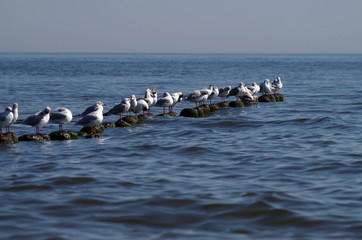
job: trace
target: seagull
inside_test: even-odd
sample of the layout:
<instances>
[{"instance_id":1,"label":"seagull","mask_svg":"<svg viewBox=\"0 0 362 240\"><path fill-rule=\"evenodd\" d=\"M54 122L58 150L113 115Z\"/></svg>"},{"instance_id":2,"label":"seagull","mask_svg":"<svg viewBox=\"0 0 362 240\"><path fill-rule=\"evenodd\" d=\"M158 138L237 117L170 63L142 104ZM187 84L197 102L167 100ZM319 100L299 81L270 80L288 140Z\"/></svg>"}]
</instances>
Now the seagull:
<instances>
[{"instance_id":1,"label":"seagull","mask_svg":"<svg viewBox=\"0 0 362 240\"><path fill-rule=\"evenodd\" d=\"M130 101L130 106L128 112L129 110L129 114L137 105L137 100L135 95L132 95Z\"/></svg>"},{"instance_id":2,"label":"seagull","mask_svg":"<svg viewBox=\"0 0 362 240\"><path fill-rule=\"evenodd\" d=\"M162 98L158 99L156 105L154 106L158 107L162 107L163 109L163 114L167 114L165 113L165 109L166 107L170 108L174 102L173 98L172 97L169 92L165 92Z\"/></svg>"},{"instance_id":3,"label":"seagull","mask_svg":"<svg viewBox=\"0 0 362 240\"><path fill-rule=\"evenodd\" d=\"M245 83L243 83L241 87L241 97L248 98L249 98L253 100L254 98L252 93L245 85Z\"/></svg>"},{"instance_id":4,"label":"seagull","mask_svg":"<svg viewBox=\"0 0 362 240\"><path fill-rule=\"evenodd\" d=\"M85 127L90 127L91 129L91 134L94 134L93 129L96 126L100 124L103 120L103 106L105 106L106 105L101 102L97 102L97 107L95 111L89 113L82 118L78 121L76 123Z\"/></svg>"},{"instance_id":5,"label":"seagull","mask_svg":"<svg viewBox=\"0 0 362 240\"><path fill-rule=\"evenodd\" d=\"M96 103L88 107L84 112L80 114L75 116L76 117L83 117L88 114L97 110L97 108L101 105L103 106L104 105L101 101L97 101Z\"/></svg>"},{"instance_id":6,"label":"seagull","mask_svg":"<svg viewBox=\"0 0 362 240\"><path fill-rule=\"evenodd\" d=\"M270 81L269 79L265 79L260 85L260 92L264 93L262 94L264 95L268 94L272 92L272 84L271 86Z\"/></svg>"},{"instance_id":7,"label":"seagull","mask_svg":"<svg viewBox=\"0 0 362 240\"><path fill-rule=\"evenodd\" d=\"M231 86L227 86L227 87L219 89L219 94L218 96L222 98L223 102L225 102L225 99L226 97L229 93L231 89Z\"/></svg>"},{"instance_id":8,"label":"seagull","mask_svg":"<svg viewBox=\"0 0 362 240\"><path fill-rule=\"evenodd\" d=\"M144 98L143 98L147 103L149 107L148 109L148 113L150 113L150 107L154 105L154 100L155 100L153 96L152 97L151 89L149 89L147 88L145 92Z\"/></svg>"},{"instance_id":9,"label":"seagull","mask_svg":"<svg viewBox=\"0 0 362 240\"><path fill-rule=\"evenodd\" d=\"M124 98L121 103L114 104L116 105L106 113L105 112L104 116L108 116L112 114L115 115L120 115L120 121L124 121L122 119L122 114L128 112L130 107L130 98Z\"/></svg>"},{"instance_id":10,"label":"seagull","mask_svg":"<svg viewBox=\"0 0 362 240\"><path fill-rule=\"evenodd\" d=\"M157 102L157 90L155 87L152 91L151 95L153 99L153 105L151 106L154 106Z\"/></svg>"},{"instance_id":11,"label":"seagull","mask_svg":"<svg viewBox=\"0 0 362 240\"><path fill-rule=\"evenodd\" d=\"M145 98L142 98L137 100L137 104L132 110L137 116L137 114L141 115L139 114L142 110L144 115L144 111L148 110L149 108L148 104L147 103L144 99Z\"/></svg>"},{"instance_id":12,"label":"seagull","mask_svg":"<svg viewBox=\"0 0 362 240\"><path fill-rule=\"evenodd\" d=\"M212 93L214 88L212 84L211 85L210 83L209 88L205 88L199 91L202 91L200 92L206 91L208 96L207 99Z\"/></svg>"},{"instance_id":13,"label":"seagull","mask_svg":"<svg viewBox=\"0 0 362 240\"><path fill-rule=\"evenodd\" d=\"M260 86L255 82L253 82L251 86L247 88L250 90L250 91L252 95L253 95L257 94L260 90Z\"/></svg>"},{"instance_id":14,"label":"seagull","mask_svg":"<svg viewBox=\"0 0 362 240\"><path fill-rule=\"evenodd\" d=\"M210 106L211 104L212 99L216 98L219 94L219 90L217 86L213 86L213 88L212 93L208 96L208 100L210 100Z\"/></svg>"},{"instance_id":15,"label":"seagull","mask_svg":"<svg viewBox=\"0 0 362 240\"><path fill-rule=\"evenodd\" d=\"M171 106L169 108L169 112L172 113L173 111L173 107L177 104L175 103L181 102L183 97L183 93L181 92L174 92L176 93L172 93L171 95L173 102Z\"/></svg>"},{"instance_id":16,"label":"seagull","mask_svg":"<svg viewBox=\"0 0 362 240\"><path fill-rule=\"evenodd\" d=\"M272 84L272 88L273 86L275 90L274 91L275 95L277 92L277 91L283 87L283 84L281 80L281 77L276 77L278 78L274 80Z\"/></svg>"},{"instance_id":17,"label":"seagull","mask_svg":"<svg viewBox=\"0 0 362 240\"><path fill-rule=\"evenodd\" d=\"M23 122L23 124L32 126L34 127L35 125L36 129L36 134L38 135L40 134L39 129L39 128L47 123L49 123L48 122L50 118L50 111L51 111L50 107L46 107L43 111L40 111L32 115L27 117Z\"/></svg>"},{"instance_id":18,"label":"seagull","mask_svg":"<svg viewBox=\"0 0 362 240\"><path fill-rule=\"evenodd\" d=\"M7 126L7 131L10 132L10 125L14 124L18 118L18 105L19 104L15 103L13 105L12 111L13 109L13 119L11 123L9 123L11 124Z\"/></svg>"},{"instance_id":19,"label":"seagull","mask_svg":"<svg viewBox=\"0 0 362 240\"><path fill-rule=\"evenodd\" d=\"M239 101L239 97L240 99L243 95L243 91L246 91L243 88L243 86L246 84L242 82L241 82L238 87L236 87L230 90L229 94L225 97L227 98L231 96L235 96L236 97L236 101Z\"/></svg>"},{"instance_id":20,"label":"seagull","mask_svg":"<svg viewBox=\"0 0 362 240\"><path fill-rule=\"evenodd\" d=\"M68 109L64 107L60 107L56 108L57 112L50 114L50 121L54 123L59 124L59 133L60 131L64 132L63 127L62 125L68 123L72 120L72 112Z\"/></svg>"},{"instance_id":21,"label":"seagull","mask_svg":"<svg viewBox=\"0 0 362 240\"><path fill-rule=\"evenodd\" d=\"M196 105L196 107L198 107L198 103L205 101L208 97L208 95L207 91L200 92L202 91L198 90L195 90L195 91L189 94L186 98L187 101L190 101L195 103Z\"/></svg>"},{"instance_id":22,"label":"seagull","mask_svg":"<svg viewBox=\"0 0 362 240\"><path fill-rule=\"evenodd\" d=\"M2 128L4 127L8 127L11 123L14 117L13 111L11 107L7 106L9 107L6 107L4 112L0 113L0 125L1 137L5 136L3 134Z\"/></svg>"}]
</instances>

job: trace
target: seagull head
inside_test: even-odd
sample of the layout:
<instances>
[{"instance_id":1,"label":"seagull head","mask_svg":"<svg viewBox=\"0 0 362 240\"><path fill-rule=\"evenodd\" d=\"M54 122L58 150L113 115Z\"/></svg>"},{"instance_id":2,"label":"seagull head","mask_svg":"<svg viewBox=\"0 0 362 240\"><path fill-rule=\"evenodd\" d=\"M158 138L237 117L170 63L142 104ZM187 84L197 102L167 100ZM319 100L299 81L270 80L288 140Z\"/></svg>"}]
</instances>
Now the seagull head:
<instances>
[{"instance_id":1,"label":"seagull head","mask_svg":"<svg viewBox=\"0 0 362 240\"><path fill-rule=\"evenodd\" d=\"M13 112L13 109L12 108L8 106L8 107L5 108L5 112Z\"/></svg>"},{"instance_id":2,"label":"seagull head","mask_svg":"<svg viewBox=\"0 0 362 240\"><path fill-rule=\"evenodd\" d=\"M47 107L43 110L44 114L49 114L51 110L51 108L49 107Z\"/></svg>"}]
</instances>

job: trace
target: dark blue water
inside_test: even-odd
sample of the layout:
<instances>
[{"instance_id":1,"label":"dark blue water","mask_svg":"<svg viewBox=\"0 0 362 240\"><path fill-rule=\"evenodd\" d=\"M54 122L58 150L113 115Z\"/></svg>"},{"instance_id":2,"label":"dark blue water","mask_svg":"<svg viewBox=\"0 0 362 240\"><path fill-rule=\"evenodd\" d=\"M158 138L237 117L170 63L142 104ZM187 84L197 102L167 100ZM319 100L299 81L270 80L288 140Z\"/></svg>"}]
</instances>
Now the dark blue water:
<instances>
[{"instance_id":1,"label":"dark blue water","mask_svg":"<svg viewBox=\"0 0 362 240\"><path fill-rule=\"evenodd\" d=\"M82 139L70 141L22 142L15 145L0 145L0 239L362 239L362 114L361 86L362 78L362 55L290 55L156 54L0 54L0 107L4 108L14 102L19 102L19 120L48 106L54 109L59 106L68 107L75 115L99 100L107 104L105 111L131 94L142 97L146 88L157 88L159 93L181 91L187 94L194 90L207 87L211 84L221 87L236 86L242 81L248 84L281 76L284 84L281 92L286 100L281 103L261 103L256 107L221 109L207 118L195 119L180 117L153 117L134 127L106 129L99 139ZM34 134L36 129L16 123L12 129L17 135ZM48 124L41 128L41 132L49 133L58 129L58 125ZM193 107L194 103L182 102L174 110L179 113L183 108ZM81 126L69 124L64 129L79 131ZM119 116L105 117L104 121L115 122ZM161 114L162 110L155 108L152 112Z\"/></svg>"}]
</instances>

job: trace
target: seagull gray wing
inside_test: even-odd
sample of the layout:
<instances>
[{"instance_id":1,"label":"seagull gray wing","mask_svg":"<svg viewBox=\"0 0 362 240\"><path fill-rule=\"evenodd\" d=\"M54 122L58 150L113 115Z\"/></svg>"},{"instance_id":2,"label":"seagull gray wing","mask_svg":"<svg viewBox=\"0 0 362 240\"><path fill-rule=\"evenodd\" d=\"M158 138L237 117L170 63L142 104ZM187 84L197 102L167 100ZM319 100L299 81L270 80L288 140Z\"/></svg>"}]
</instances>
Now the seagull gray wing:
<instances>
[{"instance_id":1,"label":"seagull gray wing","mask_svg":"<svg viewBox=\"0 0 362 240\"><path fill-rule=\"evenodd\" d=\"M126 105L123 103L115 105L111 110L110 109L111 114L115 114L124 113L126 110L127 112Z\"/></svg>"},{"instance_id":2,"label":"seagull gray wing","mask_svg":"<svg viewBox=\"0 0 362 240\"><path fill-rule=\"evenodd\" d=\"M169 99L165 98L162 98L158 100L156 104L156 106L163 107L161 106L166 106L171 104L171 101Z\"/></svg>"},{"instance_id":3,"label":"seagull gray wing","mask_svg":"<svg viewBox=\"0 0 362 240\"><path fill-rule=\"evenodd\" d=\"M96 111L97 107L97 105L91 105L93 106L89 106L84 112L80 114L80 116L84 116L92 112Z\"/></svg>"},{"instance_id":4,"label":"seagull gray wing","mask_svg":"<svg viewBox=\"0 0 362 240\"><path fill-rule=\"evenodd\" d=\"M40 122L42 117L41 114L41 112L37 112L37 113L26 118L23 122L23 124L30 125L30 126L34 126Z\"/></svg>"},{"instance_id":5,"label":"seagull gray wing","mask_svg":"<svg viewBox=\"0 0 362 240\"><path fill-rule=\"evenodd\" d=\"M85 116L76 123L83 125L82 124L92 123L91 122L98 120L97 115L89 114Z\"/></svg>"},{"instance_id":6,"label":"seagull gray wing","mask_svg":"<svg viewBox=\"0 0 362 240\"><path fill-rule=\"evenodd\" d=\"M53 121L58 121L64 119L66 117L64 113L58 112L54 113L50 113L50 120Z\"/></svg>"},{"instance_id":7,"label":"seagull gray wing","mask_svg":"<svg viewBox=\"0 0 362 240\"><path fill-rule=\"evenodd\" d=\"M231 89L228 95L229 96L235 96L240 92L240 88L238 87Z\"/></svg>"}]
</instances>

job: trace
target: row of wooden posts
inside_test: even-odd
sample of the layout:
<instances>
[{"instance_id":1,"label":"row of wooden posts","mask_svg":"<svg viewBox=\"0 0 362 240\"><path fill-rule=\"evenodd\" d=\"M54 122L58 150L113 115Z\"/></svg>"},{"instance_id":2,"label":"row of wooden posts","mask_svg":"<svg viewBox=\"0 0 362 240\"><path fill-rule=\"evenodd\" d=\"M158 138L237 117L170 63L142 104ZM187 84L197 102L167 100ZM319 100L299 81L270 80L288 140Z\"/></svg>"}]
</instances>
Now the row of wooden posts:
<instances>
[{"instance_id":1,"label":"row of wooden posts","mask_svg":"<svg viewBox=\"0 0 362 240\"><path fill-rule=\"evenodd\" d=\"M49 134L29 135L25 135L17 137L15 133L11 132L6 133L0 140L0 144L12 144L17 143L20 141L33 141L56 140L69 140L78 139L79 137L94 138L98 138L102 136L98 135L106 128L123 127L130 127L140 122L144 119L148 117L153 116L153 114L149 114L144 116L138 117L127 116L122 118L123 121L119 120L114 123L106 122L93 128L94 134L90 134L92 128L84 127L79 132L65 131L59 131L53 132ZM211 104L209 105L205 104L195 108L186 108L181 111L179 115L185 117L200 118L209 116L211 113L216 111L223 107L237 107L254 106L261 102L283 102L284 98L282 94L272 94L270 95L263 95L259 97L257 101L242 99L242 101L221 102L216 104ZM177 113L172 113L170 114L160 114L157 116L177 116Z\"/></svg>"}]
</instances>

